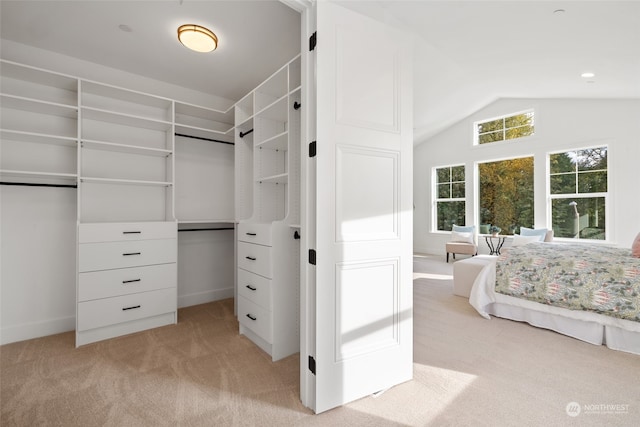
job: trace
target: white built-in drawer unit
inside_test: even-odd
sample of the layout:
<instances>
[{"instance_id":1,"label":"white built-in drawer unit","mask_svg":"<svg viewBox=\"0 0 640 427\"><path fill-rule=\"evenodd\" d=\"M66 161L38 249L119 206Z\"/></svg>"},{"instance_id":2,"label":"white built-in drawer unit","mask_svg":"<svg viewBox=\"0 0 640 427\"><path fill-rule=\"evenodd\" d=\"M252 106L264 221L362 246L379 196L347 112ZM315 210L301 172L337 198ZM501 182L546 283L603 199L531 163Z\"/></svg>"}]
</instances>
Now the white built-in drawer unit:
<instances>
[{"instance_id":1,"label":"white built-in drawer unit","mask_svg":"<svg viewBox=\"0 0 640 427\"><path fill-rule=\"evenodd\" d=\"M100 223L80 224L78 238L80 243L90 243L116 241L143 240L158 239L173 239L177 238L177 228L175 222L144 222L140 223Z\"/></svg>"},{"instance_id":2,"label":"white built-in drawer unit","mask_svg":"<svg viewBox=\"0 0 640 427\"><path fill-rule=\"evenodd\" d=\"M238 242L238 265L240 268L268 278L272 278L272 269L271 260L272 256L271 252L272 248L268 246L265 246L243 242Z\"/></svg>"},{"instance_id":3,"label":"white built-in drawer unit","mask_svg":"<svg viewBox=\"0 0 640 427\"><path fill-rule=\"evenodd\" d=\"M114 324L128 322L175 311L176 303L176 288L168 288L159 290L90 301L78 303L78 321L77 326L79 332L109 326Z\"/></svg>"},{"instance_id":4,"label":"white built-in drawer unit","mask_svg":"<svg viewBox=\"0 0 640 427\"><path fill-rule=\"evenodd\" d=\"M143 222L139 223L92 223L79 225L76 346L100 340L177 322L177 226L175 222Z\"/></svg>"},{"instance_id":5,"label":"white built-in drawer unit","mask_svg":"<svg viewBox=\"0 0 640 427\"><path fill-rule=\"evenodd\" d=\"M166 264L88 272L79 273L78 288L78 301L80 302L149 291L167 288L171 288L176 286L175 278L177 274L176 267L176 263Z\"/></svg>"},{"instance_id":6,"label":"white built-in drawer unit","mask_svg":"<svg viewBox=\"0 0 640 427\"><path fill-rule=\"evenodd\" d=\"M254 243L267 246L271 246L272 244L271 224L249 223L240 223L238 226L238 240L243 242Z\"/></svg>"},{"instance_id":7,"label":"white built-in drawer unit","mask_svg":"<svg viewBox=\"0 0 640 427\"><path fill-rule=\"evenodd\" d=\"M243 269L238 269L237 283L238 285L238 295L245 298L266 309L271 311L271 279L252 273Z\"/></svg>"},{"instance_id":8,"label":"white built-in drawer unit","mask_svg":"<svg viewBox=\"0 0 640 427\"><path fill-rule=\"evenodd\" d=\"M272 341L272 312L241 296L238 301L238 319L240 324L250 329L261 338L270 344Z\"/></svg>"},{"instance_id":9,"label":"white built-in drawer unit","mask_svg":"<svg viewBox=\"0 0 640 427\"><path fill-rule=\"evenodd\" d=\"M79 272L83 272L121 268L169 263L175 263L177 259L177 250L176 239L160 239L158 240L147 240L118 242L86 243L79 245L79 260L78 264Z\"/></svg>"}]
</instances>

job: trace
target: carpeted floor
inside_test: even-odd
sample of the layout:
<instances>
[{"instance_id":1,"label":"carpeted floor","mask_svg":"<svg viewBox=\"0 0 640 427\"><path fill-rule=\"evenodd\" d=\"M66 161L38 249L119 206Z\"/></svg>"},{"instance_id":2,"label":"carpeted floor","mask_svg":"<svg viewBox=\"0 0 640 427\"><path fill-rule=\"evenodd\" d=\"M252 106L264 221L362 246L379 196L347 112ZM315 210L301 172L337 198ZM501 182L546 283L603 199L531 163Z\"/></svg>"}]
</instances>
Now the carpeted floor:
<instances>
[{"instance_id":1,"label":"carpeted floor","mask_svg":"<svg viewBox=\"0 0 640 427\"><path fill-rule=\"evenodd\" d=\"M415 256L414 261L414 379L375 397L368 397L320 415L314 415L299 402L299 355L295 355L275 363L247 339L239 335L231 299L179 310L179 324L88 345L75 350L73 332L0 346L0 425L5 426L193 426L428 426L589 426L636 426L640 420L640 357L589 344L520 323L501 319L483 320L465 299L452 295L452 263L446 264L443 256ZM576 401L582 412L575 417L568 416L566 407Z\"/></svg>"}]
</instances>

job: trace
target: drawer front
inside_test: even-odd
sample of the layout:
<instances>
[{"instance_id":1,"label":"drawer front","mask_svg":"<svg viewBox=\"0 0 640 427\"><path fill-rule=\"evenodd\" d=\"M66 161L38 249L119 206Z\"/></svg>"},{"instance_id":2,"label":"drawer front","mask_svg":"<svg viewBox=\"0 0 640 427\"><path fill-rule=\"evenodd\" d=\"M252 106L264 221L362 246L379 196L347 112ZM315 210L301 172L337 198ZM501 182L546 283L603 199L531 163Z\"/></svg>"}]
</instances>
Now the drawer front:
<instances>
[{"instance_id":1,"label":"drawer front","mask_svg":"<svg viewBox=\"0 0 640 427\"><path fill-rule=\"evenodd\" d=\"M246 271L242 269L238 269L237 284L238 282L238 291L239 295L246 298L251 301L268 310L272 310L271 303L271 280L256 274Z\"/></svg>"},{"instance_id":2,"label":"drawer front","mask_svg":"<svg viewBox=\"0 0 640 427\"><path fill-rule=\"evenodd\" d=\"M79 245L79 271L83 272L122 268L168 263L175 263L177 260L177 239L167 239L165 240L146 240L126 242L86 243Z\"/></svg>"},{"instance_id":3,"label":"drawer front","mask_svg":"<svg viewBox=\"0 0 640 427\"><path fill-rule=\"evenodd\" d=\"M243 269L260 275L268 278L272 278L271 267L271 249L270 247L242 242L238 242L238 266Z\"/></svg>"},{"instance_id":4,"label":"drawer front","mask_svg":"<svg viewBox=\"0 0 640 427\"><path fill-rule=\"evenodd\" d=\"M242 297L239 297L238 302L238 310L239 322L244 326L250 329L266 341L270 343L272 342L271 312Z\"/></svg>"},{"instance_id":5,"label":"drawer front","mask_svg":"<svg viewBox=\"0 0 640 427\"><path fill-rule=\"evenodd\" d=\"M78 235L79 243L109 242L112 241L126 241L152 239L168 239L177 238L177 226L175 222L145 222L141 223L103 223L81 224L79 226Z\"/></svg>"},{"instance_id":6,"label":"drawer front","mask_svg":"<svg viewBox=\"0 0 640 427\"><path fill-rule=\"evenodd\" d=\"M136 320L176 311L177 307L177 293L176 288L158 290L84 302L78 304L78 316L77 323L78 331L83 331L120 323Z\"/></svg>"},{"instance_id":7,"label":"drawer front","mask_svg":"<svg viewBox=\"0 0 640 427\"><path fill-rule=\"evenodd\" d=\"M79 273L78 292L78 301L85 301L167 288L176 287L177 283L177 272L176 263L149 266Z\"/></svg>"},{"instance_id":8,"label":"drawer front","mask_svg":"<svg viewBox=\"0 0 640 427\"><path fill-rule=\"evenodd\" d=\"M238 226L238 240L243 242L254 243L268 246L272 246L271 231L271 224L262 224L240 223Z\"/></svg>"}]
</instances>

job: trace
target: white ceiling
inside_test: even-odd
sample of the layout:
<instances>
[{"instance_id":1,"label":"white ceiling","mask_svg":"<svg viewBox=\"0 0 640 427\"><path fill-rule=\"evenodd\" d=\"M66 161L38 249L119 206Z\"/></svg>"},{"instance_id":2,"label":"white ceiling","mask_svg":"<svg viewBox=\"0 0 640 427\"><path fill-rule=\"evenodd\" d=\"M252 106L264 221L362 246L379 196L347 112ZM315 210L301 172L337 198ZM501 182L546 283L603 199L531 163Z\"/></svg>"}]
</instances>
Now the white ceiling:
<instances>
[{"instance_id":1,"label":"white ceiling","mask_svg":"<svg viewBox=\"0 0 640 427\"><path fill-rule=\"evenodd\" d=\"M554 98L640 98L640 1L481 1L382 0L342 2L349 7L414 33L416 38L414 76L416 142L422 141L500 97ZM237 101L299 51L299 15L278 1L198 1L192 0L142 1L0 1L1 38L76 57ZM186 50L176 40L176 28L183 23L197 23L212 29L220 37L220 47L211 54L199 54ZM597 74L589 82L579 75L586 70ZM133 32L119 30L121 24L128 25ZM562 8L565 13L553 13Z\"/></svg>"}]
</instances>

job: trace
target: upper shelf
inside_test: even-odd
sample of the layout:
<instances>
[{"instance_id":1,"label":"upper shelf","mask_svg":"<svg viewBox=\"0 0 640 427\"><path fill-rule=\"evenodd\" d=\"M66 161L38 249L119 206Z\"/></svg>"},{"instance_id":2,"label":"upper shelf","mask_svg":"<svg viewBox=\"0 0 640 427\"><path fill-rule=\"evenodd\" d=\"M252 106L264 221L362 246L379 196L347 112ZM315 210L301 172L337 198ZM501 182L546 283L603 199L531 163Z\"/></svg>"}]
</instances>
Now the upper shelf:
<instances>
[{"instance_id":1,"label":"upper shelf","mask_svg":"<svg viewBox=\"0 0 640 427\"><path fill-rule=\"evenodd\" d=\"M173 122L173 102L169 99L159 97L134 91L124 89L113 86L86 81L81 81L81 106L113 113L161 122Z\"/></svg>"}]
</instances>

